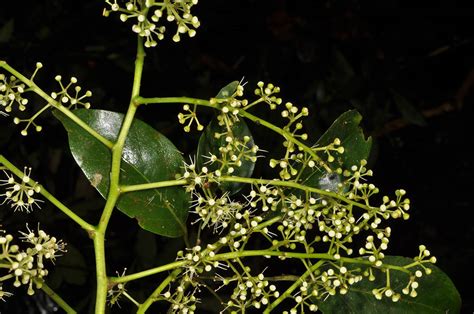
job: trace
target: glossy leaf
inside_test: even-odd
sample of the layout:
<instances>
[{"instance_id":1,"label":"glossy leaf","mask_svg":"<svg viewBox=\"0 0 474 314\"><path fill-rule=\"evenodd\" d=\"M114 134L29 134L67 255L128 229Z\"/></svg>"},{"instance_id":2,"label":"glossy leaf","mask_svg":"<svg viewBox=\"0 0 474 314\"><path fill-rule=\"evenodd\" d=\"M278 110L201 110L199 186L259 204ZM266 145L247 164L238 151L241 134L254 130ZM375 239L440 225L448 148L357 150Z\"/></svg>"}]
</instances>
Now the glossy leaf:
<instances>
[{"instance_id":1,"label":"glossy leaf","mask_svg":"<svg viewBox=\"0 0 474 314\"><path fill-rule=\"evenodd\" d=\"M224 99L228 98L233 95L235 91L236 91L239 84L239 81L233 81L221 89L218 93L216 97L218 99Z\"/></svg>"},{"instance_id":2,"label":"glossy leaf","mask_svg":"<svg viewBox=\"0 0 474 314\"><path fill-rule=\"evenodd\" d=\"M225 126L219 126L217 119L213 119L205 129L200 138L197 151L197 162L196 162L198 169L206 165L210 171L215 171L220 167L220 163L214 163L210 165L205 164L207 160L204 156L209 156L213 154L220 157L219 147L226 146L225 138L223 135L217 140L214 135L216 133L222 133L226 132ZM233 124L232 131L234 137L239 139L242 143L245 136L249 136L251 141L247 142L247 147L251 148L254 144L252 135L247 125L243 119ZM242 165L239 167L234 167L234 171L232 175L244 177L250 177L252 174L254 169L255 163L247 159L242 159ZM224 182L219 185L219 188L223 191L233 194L239 191L243 185L242 183ZM224 174L227 168L223 168L223 172Z\"/></svg>"},{"instance_id":3,"label":"glossy leaf","mask_svg":"<svg viewBox=\"0 0 474 314\"><path fill-rule=\"evenodd\" d=\"M372 142L371 137L365 139L363 132L359 125L363 117L355 110L349 110L338 117L324 134L320 138L315 145L320 146L325 146L333 142L335 138L339 138L344 149L344 153L340 154L334 153L335 161L331 163L327 163L332 170L336 170L338 168L347 169L354 165L359 165L361 160L368 159L370 153ZM337 185L340 181L339 176L334 173L328 174L321 168L319 169L306 169L301 176L303 183L309 186L326 189L332 190L331 186Z\"/></svg>"},{"instance_id":4,"label":"glossy leaf","mask_svg":"<svg viewBox=\"0 0 474 314\"><path fill-rule=\"evenodd\" d=\"M48 281L52 287L56 288L60 287L62 282L77 285L83 285L86 283L88 276L88 269L87 264L82 254L79 249L78 249L69 242L66 247L66 252L55 261L55 267L54 267L50 277L48 277Z\"/></svg>"},{"instance_id":5,"label":"glossy leaf","mask_svg":"<svg viewBox=\"0 0 474 314\"><path fill-rule=\"evenodd\" d=\"M199 140L197 152L197 167L200 168L205 165L206 159L204 156L209 156L213 154L220 157L219 147L226 146L225 138L223 137L216 139L214 135L216 133L223 133L227 131L225 127L219 125L217 120L215 117L205 129ZM242 143L245 136L249 136L251 141L247 142L247 147L251 148L254 144L252 135L247 125L244 120L240 120L232 125L232 132L235 138L239 139ZM243 159L241 167L234 167L235 171L233 173L234 176L249 177L252 175L254 169L255 163L247 159ZM224 99L232 96L237 89L239 82L237 81L233 81L220 90L216 97L218 99ZM219 188L223 191L233 194L239 191L243 185L239 183L226 182L220 184ZM216 163L208 166L209 170L214 171L220 167L220 164ZM224 174L227 168L224 168Z\"/></svg>"},{"instance_id":6,"label":"glossy leaf","mask_svg":"<svg viewBox=\"0 0 474 314\"><path fill-rule=\"evenodd\" d=\"M459 294L449 277L436 266L428 265L432 270L431 275L425 275L417 280L419 284L417 291L418 295L414 298L403 294L399 301L393 302L390 298L384 297L380 300L377 300L372 293L372 289L377 288L384 287L386 282L386 275L380 271L375 271L376 280L372 282L366 279L350 287L347 294L343 295L338 294L334 296L329 297L324 301L319 300L315 301L319 308L324 313L339 313L354 314L359 313L372 314L377 314L381 313L388 314L395 314L402 313L411 314L460 313L461 299ZM390 280L392 289L400 292L406 285L408 281L408 274L397 271L390 271ZM406 265L414 261L409 258L397 256L387 256L384 260L385 263L395 265Z\"/></svg>"},{"instance_id":7,"label":"glossy leaf","mask_svg":"<svg viewBox=\"0 0 474 314\"><path fill-rule=\"evenodd\" d=\"M183 161L181 154L167 138L142 121L135 119L131 126L123 151L120 176L121 184L126 185L140 184L175 179L175 175L181 172ZM131 218L136 218L140 226L144 229L160 235L171 237L178 237L185 232L185 226L189 205L189 197L183 187L168 187L164 188L127 193L121 196L116 207ZM111 151L96 139L62 114L56 111L55 115L62 123L68 132L70 149L75 160L91 183L105 199L109 188L109 175L111 167ZM124 115L119 113L102 110L88 110L81 109L73 111L77 116L103 136L111 141L115 141L118 135Z\"/></svg>"},{"instance_id":8,"label":"glossy leaf","mask_svg":"<svg viewBox=\"0 0 474 314\"><path fill-rule=\"evenodd\" d=\"M395 91L391 90L395 104L405 120L415 125L422 126L426 126L426 121L424 117L421 112L417 110L413 104L406 98Z\"/></svg>"}]
</instances>

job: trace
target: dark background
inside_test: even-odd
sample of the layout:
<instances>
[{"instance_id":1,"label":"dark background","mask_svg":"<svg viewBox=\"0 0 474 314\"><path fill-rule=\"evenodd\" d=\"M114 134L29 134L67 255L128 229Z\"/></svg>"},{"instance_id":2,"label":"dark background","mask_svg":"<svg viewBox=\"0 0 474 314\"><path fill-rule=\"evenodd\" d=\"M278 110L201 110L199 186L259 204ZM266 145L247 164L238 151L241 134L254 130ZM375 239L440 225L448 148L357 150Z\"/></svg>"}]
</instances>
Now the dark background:
<instances>
[{"instance_id":1,"label":"dark background","mask_svg":"<svg viewBox=\"0 0 474 314\"><path fill-rule=\"evenodd\" d=\"M416 256L418 244L424 243L438 258L438 264L452 279L463 297L463 313L471 313L474 309L471 291L474 230L472 219L473 162L471 152L473 144L472 104L474 99L474 10L457 1L329 1L249 0L229 1L201 1L194 11L203 23L194 39L184 39L177 45L170 40L175 28L170 25L167 38L147 53L143 96L189 96L209 98L230 81L245 78L251 88L260 80L281 86L284 100L308 106L312 112L305 125L307 131L317 137L345 110L356 108L362 113L364 130L375 139L370 163L375 172L374 181L387 193L397 188L406 188L413 203L410 221L395 224L389 254ZM11 8L0 10L0 57L20 71L30 74L36 61L41 61L45 67L36 80L45 90L55 90L53 77L57 74L78 76L80 85L93 91L92 107L125 112L130 94L135 42L130 23L122 24L114 13L108 18L102 18L103 1L26 0L10 2ZM19 166L32 165L36 178L84 217L96 222L103 203L75 165L67 149L67 137L61 126L48 115L39 119L44 129L42 133L22 138L10 118L0 117L0 152ZM48 206L31 214L11 213L6 205L0 212L1 225L8 230L24 229L25 220L35 224L37 220L52 234L62 236L69 246L71 257L58 259L58 271L50 276L50 284L61 289L68 301L87 312L92 301L86 297L94 283L91 242L60 213ZM166 241L137 230L134 223L118 212L114 215L108 236L109 270L128 268L132 271L150 267L173 256L172 252L182 244L178 241ZM179 109L176 105L143 109L138 115L173 140L177 147L186 154L193 153L199 134L185 136L175 117ZM0 304L0 311L7 313L39 313L40 308L52 308L39 292L34 299L25 299L19 290L15 296ZM279 145L278 139L258 129L254 134L257 144L270 151ZM203 121L209 121L210 112L203 111Z\"/></svg>"}]
</instances>

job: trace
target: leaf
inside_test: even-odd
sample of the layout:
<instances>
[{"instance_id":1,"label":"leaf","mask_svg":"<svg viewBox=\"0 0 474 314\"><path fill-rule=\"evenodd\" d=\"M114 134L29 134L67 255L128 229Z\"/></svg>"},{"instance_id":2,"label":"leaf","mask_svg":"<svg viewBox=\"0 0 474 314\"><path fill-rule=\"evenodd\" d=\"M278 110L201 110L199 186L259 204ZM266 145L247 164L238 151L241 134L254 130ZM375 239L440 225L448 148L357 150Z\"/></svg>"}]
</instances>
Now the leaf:
<instances>
[{"instance_id":1,"label":"leaf","mask_svg":"<svg viewBox=\"0 0 474 314\"><path fill-rule=\"evenodd\" d=\"M13 33L14 27L14 19L9 19L0 29L0 43L4 43L8 42L11 38Z\"/></svg>"},{"instance_id":2,"label":"leaf","mask_svg":"<svg viewBox=\"0 0 474 314\"><path fill-rule=\"evenodd\" d=\"M317 303L320 310L324 313L345 313L349 314L354 313L377 314L382 313L386 314L395 313L431 314L438 313L460 313L461 299L458 291L448 276L437 267L430 265L432 272L430 275L425 275L417 280L419 284L417 291L418 295L414 298L403 294L400 300L392 303L391 299L385 297L381 300L377 300L372 293L372 289L377 288L384 287L386 282L386 275L378 270L374 273L376 280L372 282L366 279L351 286L346 295L337 294L328 298L324 301L318 300ZM397 271L390 271L390 280L392 289L399 292L405 287L408 282L408 274ZM406 265L414 261L413 259L399 256L387 256L383 259L385 263L395 265Z\"/></svg>"},{"instance_id":3,"label":"leaf","mask_svg":"<svg viewBox=\"0 0 474 314\"><path fill-rule=\"evenodd\" d=\"M315 145L320 146L325 146L333 142L335 138L339 138L344 149L344 154L336 154L335 161L331 163L327 163L332 170L336 170L338 168L347 169L354 165L359 165L361 160L368 159L370 153L372 142L372 137L366 139L359 125L363 117L355 110L349 110L338 117L324 134L320 138ZM305 185L318 188L332 190L340 182L341 178L335 173L328 174L321 168L319 169L305 169L302 174L301 177Z\"/></svg>"},{"instance_id":4,"label":"leaf","mask_svg":"<svg viewBox=\"0 0 474 314\"><path fill-rule=\"evenodd\" d=\"M209 156L213 154L220 157L219 147L226 146L225 138L223 135L217 140L214 135L216 133L222 133L226 132L225 126L219 126L217 119L215 117L205 129L202 134L199 141L197 151L197 159L196 163L199 170L205 165L206 159L202 156ZM243 119L233 124L232 128L232 132L235 138L239 139L242 143L245 136L250 137L250 141L247 142L247 147L250 148L254 146L254 143L252 135L247 125ZM247 159L242 159L242 163L240 167L234 167L234 171L232 175L244 177L250 177L252 174L254 169L255 163ZM231 195L237 193L242 188L243 184L231 182L224 182L219 185L219 188L223 191L228 191ZM212 163L214 164L206 165L209 170L212 171L218 170L221 164L216 162ZM224 168L223 172L224 174L227 168ZM255 152L251 155L255 156Z\"/></svg>"},{"instance_id":5,"label":"leaf","mask_svg":"<svg viewBox=\"0 0 474 314\"><path fill-rule=\"evenodd\" d=\"M239 81L233 81L221 89L218 93L216 97L218 99L224 99L228 98L233 95L235 91L236 91L239 84Z\"/></svg>"},{"instance_id":6,"label":"leaf","mask_svg":"<svg viewBox=\"0 0 474 314\"><path fill-rule=\"evenodd\" d=\"M219 148L228 145L225 141L225 137L215 138L214 134L227 132L226 126L220 126L216 117L214 118L206 128L200 138L198 145L196 162L198 169L202 168L206 162L205 156L210 156L210 154L220 156ZM250 148L254 146L253 136L244 120L239 120L233 124L231 130L235 138L239 139L242 143L245 136L250 137L250 141L247 142L247 147ZM249 177L252 175L254 169L255 163L247 159L242 159L242 165L239 167L234 167L235 170L232 174L236 176ZM234 94L239 84L239 81L233 81L220 90L216 97L218 99L224 99L228 98ZM230 182L225 182L220 184L219 188L225 192L229 192L231 195L236 193L242 188L243 184ZM208 166L208 169L212 171L218 170L221 165L217 163L215 163ZM224 174L227 168L224 168ZM255 156L254 152L251 156Z\"/></svg>"},{"instance_id":7,"label":"leaf","mask_svg":"<svg viewBox=\"0 0 474 314\"><path fill-rule=\"evenodd\" d=\"M59 288L63 282L80 286L85 284L88 278L88 272L86 262L83 255L81 253L76 247L69 243L68 243L66 247L66 252L55 261L55 266L52 272L48 277L48 281L49 285L53 288Z\"/></svg>"},{"instance_id":8,"label":"leaf","mask_svg":"<svg viewBox=\"0 0 474 314\"><path fill-rule=\"evenodd\" d=\"M123 151L120 178L120 182L125 185L141 184L175 179L175 175L181 172L183 161L181 154L167 138L142 121L135 119L132 124ZM144 229L157 234L170 237L177 237L185 233L185 223L189 207L189 196L182 187L166 187L158 189L140 191L127 193L121 196L116 207L131 218L136 218L140 226ZM99 192L106 199L109 187L109 176L111 164L111 151L96 139L58 111L55 111L55 115L62 123L68 132L70 149L75 160L91 183ZM116 141L124 116L123 114L102 110L90 110L81 109L73 111L77 116L103 136L112 141Z\"/></svg>"},{"instance_id":9,"label":"leaf","mask_svg":"<svg viewBox=\"0 0 474 314\"><path fill-rule=\"evenodd\" d=\"M426 126L426 121L423 115L416 109L412 103L408 101L409 100L392 89L391 91L395 104L405 120L415 125L422 126Z\"/></svg>"}]
</instances>

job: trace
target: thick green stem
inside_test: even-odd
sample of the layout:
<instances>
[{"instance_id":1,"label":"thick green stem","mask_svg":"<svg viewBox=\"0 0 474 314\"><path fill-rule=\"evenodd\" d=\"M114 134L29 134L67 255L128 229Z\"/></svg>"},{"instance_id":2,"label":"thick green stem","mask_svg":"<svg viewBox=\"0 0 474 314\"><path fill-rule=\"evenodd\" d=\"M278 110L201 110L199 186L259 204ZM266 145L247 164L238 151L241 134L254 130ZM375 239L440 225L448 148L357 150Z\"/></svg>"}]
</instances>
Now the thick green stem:
<instances>
[{"instance_id":1,"label":"thick green stem","mask_svg":"<svg viewBox=\"0 0 474 314\"><path fill-rule=\"evenodd\" d=\"M96 270L96 295L95 314L104 314L105 310L108 286L108 280L106 270L105 243L105 231L107 226L108 220L106 221L101 219L101 221L98 226L96 231L93 236ZM104 208L104 213L108 212L111 213L115 205L119 195L116 189L115 192L109 192L106 204Z\"/></svg>"},{"instance_id":2,"label":"thick green stem","mask_svg":"<svg viewBox=\"0 0 474 314\"><path fill-rule=\"evenodd\" d=\"M40 284L41 284L41 288L43 291L45 293L61 308L68 314L76 314L77 312L65 301L49 287L46 283L41 281ZM38 283L38 280L35 279L35 283Z\"/></svg>"},{"instance_id":3,"label":"thick green stem","mask_svg":"<svg viewBox=\"0 0 474 314\"><path fill-rule=\"evenodd\" d=\"M106 273L105 247L104 243L105 239L105 235L111 215L120 195L120 170L123 148L137 109L137 105L135 99L139 96L144 63L145 52L144 51L142 38L138 36L137 54L135 62L135 68L131 98L129 106L120 130L116 143L113 144L112 151L112 157L109 192L107 198L106 204L102 213L94 238L94 244L96 263L97 291L95 313L100 314L105 313L106 300L108 285L108 279Z\"/></svg>"},{"instance_id":4,"label":"thick green stem","mask_svg":"<svg viewBox=\"0 0 474 314\"><path fill-rule=\"evenodd\" d=\"M89 233L93 232L95 231L95 227L85 221L77 215L71 210L52 195L42 186L39 193L43 196L60 210ZM10 171L14 174L21 179L24 175L22 171L16 167L8 160L2 155L0 155L0 164L2 164ZM32 187L38 183L31 179L28 184Z\"/></svg>"}]
</instances>

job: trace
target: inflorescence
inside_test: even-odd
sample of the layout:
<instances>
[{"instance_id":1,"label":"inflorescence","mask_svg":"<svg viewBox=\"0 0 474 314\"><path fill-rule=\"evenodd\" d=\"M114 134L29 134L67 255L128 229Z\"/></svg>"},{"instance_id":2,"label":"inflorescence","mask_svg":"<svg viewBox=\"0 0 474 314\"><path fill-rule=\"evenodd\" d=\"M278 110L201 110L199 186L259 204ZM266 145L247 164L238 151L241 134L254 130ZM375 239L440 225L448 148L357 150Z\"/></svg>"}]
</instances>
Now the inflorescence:
<instances>
[{"instance_id":1,"label":"inflorescence","mask_svg":"<svg viewBox=\"0 0 474 314\"><path fill-rule=\"evenodd\" d=\"M30 177L31 173L31 168L25 167L23 175L20 182L17 181L14 175L7 172L3 171L7 179L0 179L0 186L4 186L6 191L2 194L0 196L5 198L1 204L8 204L16 211L24 211L28 213L32 211L35 206L39 208L39 204L38 203L43 201L36 198L36 194L40 193L41 187L37 183L33 183Z\"/></svg>"},{"instance_id":2,"label":"inflorescence","mask_svg":"<svg viewBox=\"0 0 474 314\"><path fill-rule=\"evenodd\" d=\"M200 25L199 19L191 14L191 8L198 3L198 0L165 0L161 1L149 0L131 0L127 1L107 0L105 2L109 5L109 9L103 11L106 16L111 12L120 12L120 21L125 22L129 20L133 20L132 31L145 39L144 47L155 47L158 40L163 40L166 27L161 23L164 18L169 22L175 22L177 26L176 32L172 38L175 43L181 41L181 35L187 33L190 38L196 36L196 30Z\"/></svg>"},{"instance_id":3,"label":"inflorescence","mask_svg":"<svg viewBox=\"0 0 474 314\"><path fill-rule=\"evenodd\" d=\"M388 248L391 229L386 223L391 219L409 219L410 202L404 189L396 190L393 198L386 196L378 198L379 189L369 181L373 173L367 166L367 161L363 160L347 169L335 166L339 156L345 152L340 139L336 138L326 146L310 146L303 144L308 138L307 133L301 133L303 127L301 119L309 114L306 107L300 109L291 103L285 103L280 114L289 121L282 129L284 154L281 158L270 159L270 167L280 167L279 178L270 180L242 178L251 188L242 199L232 199L231 193L224 189L220 192L213 187L222 185L229 181L238 182L240 177L232 176L245 159L255 162L258 149L250 138L240 139L232 133L232 126L240 121L243 112L260 103L267 103L273 111L284 102L274 94L280 89L273 85L259 82L255 93L259 98L253 102L243 99L243 86L239 85L233 94L227 97L210 99L220 109L218 121L226 132L215 135L217 141L223 135L225 139L217 154L206 156L207 164L199 168L193 161L184 165L183 178L188 181L187 190L194 195L193 208L201 228L210 227L215 232L221 235L218 241L203 248L199 245L179 254L177 259L186 261L179 288L193 286L195 291L204 282L199 278L206 272L224 287L232 287L230 299L224 303L225 309L242 311L249 307L264 308L282 295L278 283L267 279L262 272L254 274L243 261L246 246L250 239L259 236L270 245L260 253L266 257L277 256L280 260L300 259L307 269L312 271L298 279L299 287L288 296L296 303L289 313L303 312L305 308L315 312L318 308L314 300L337 294L346 294L352 285L364 280L374 280L375 273L380 270L387 278L385 286L373 290L373 294L378 299L386 297L397 303L404 295L415 297L419 278L424 274L429 274L432 270L425 264L437 261L424 246L420 246L420 255L410 264L401 267L409 276L407 286L400 291L391 286L389 273L395 271L384 263L385 252ZM320 178L316 185L307 185L303 169L321 172ZM323 264L313 268L318 260L323 260ZM193 120L198 121L194 109ZM350 267L359 263L361 267ZM222 166L213 168L214 163ZM311 258L318 251L318 257Z\"/></svg>"},{"instance_id":4,"label":"inflorescence","mask_svg":"<svg viewBox=\"0 0 474 314\"><path fill-rule=\"evenodd\" d=\"M0 74L0 105L4 107L5 114L11 113L16 104L18 111L22 112L26 110L29 100L25 96L26 93L31 92L38 94L48 102L29 118L21 118L16 115L12 121L16 124L24 124L25 126L21 131L21 135L26 136L31 125L38 132L42 131L42 126L36 123L35 119L51 107L56 108L63 106L69 109L76 109L80 106L89 109L91 104L84 100L92 95L91 91L82 92L82 88L77 85L78 79L72 76L69 81L65 86L62 82L62 78L59 74L55 78L60 87L59 91L50 93L50 96L45 95L34 83L34 79L38 72L44 65L37 61L36 67L30 78L22 78L22 80L12 75L8 79L4 74Z\"/></svg>"},{"instance_id":5,"label":"inflorescence","mask_svg":"<svg viewBox=\"0 0 474 314\"><path fill-rule=\"evenodd\" d=\"M48 261L54 262L56 258L65 252L65 243L49 235L38 227L37 230L32 230L27 226L27 232L20 232L21 236L17 238L27 244L27 248L23 249L17 244L15 244L15 238L12 234L7 234L4 230L0 230L0 246L1 250L0 257L0 267L8 272L0 277L0 299L4 300L4 297L11 296L11 293L4 291L2 285L5 282L11 279L15 288L22 286L27 286L27 293L32 296L35 292L35 289L41 289L44 278L49 274L45 264Z\"/></svg>"}]
</instances>

